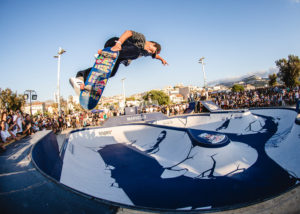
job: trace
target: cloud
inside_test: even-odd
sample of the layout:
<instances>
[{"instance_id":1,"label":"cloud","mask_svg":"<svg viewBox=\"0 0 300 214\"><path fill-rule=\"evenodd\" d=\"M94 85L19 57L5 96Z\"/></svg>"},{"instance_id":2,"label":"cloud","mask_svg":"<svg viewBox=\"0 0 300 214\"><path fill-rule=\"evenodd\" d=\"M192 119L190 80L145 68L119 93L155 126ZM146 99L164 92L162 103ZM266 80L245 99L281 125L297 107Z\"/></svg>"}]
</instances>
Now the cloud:
<instances>
[{"instance_id":1,"label":"cloud","mask_svg":"<svg viewBox=\"0 0 300 214\"><path fill-rule=\"evenodd\" d=\"M293 3L300 3L300 0L289 0Z\"/></svg>"},{"instance_id":2,"label":"cloud","mask_svg":"<svg viewBox=\"0 0 300 214\"><path fill-rule=\"evenodd\" d=\"M215 80L208 82L208 85L213 86L213 85L217 85L222 83L226 83L237 82L247 77L254 75L264 78L268 77L268 75L276 73L278 73L278 68L274 67L272 67L267 70L258 71L252 72L239 76L232 77Z\"/></svg>"}]
</instances>

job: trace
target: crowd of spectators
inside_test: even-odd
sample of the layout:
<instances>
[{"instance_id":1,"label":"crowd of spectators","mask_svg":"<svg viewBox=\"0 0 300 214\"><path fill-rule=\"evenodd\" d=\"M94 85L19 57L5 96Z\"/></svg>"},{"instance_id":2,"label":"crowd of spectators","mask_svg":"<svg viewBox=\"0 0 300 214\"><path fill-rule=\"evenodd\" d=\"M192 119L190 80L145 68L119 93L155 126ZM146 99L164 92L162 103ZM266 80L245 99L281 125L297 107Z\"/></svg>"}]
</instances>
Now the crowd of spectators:
<instances>
[{"instance_id":1,"label":"crowd of spectators","mask_svg":"<svg viewBox=\"0 0 300 214\"><path fill-rule=\"evenodd\" d=\"M0 117L1 121L1 127L0 134L1 138L0 147L3 151L5 148L3 144L4 143L13 140L19 140L21 135L30 133L29 132L30 126L27 121L26 118L24 119L22 114L18 111L15 112L11 111L8 112L4 110L5 111L1 111Z\"/></svg>"},{"instance_id":2,"label":"crowd of spectators","mask_svg":"<svg viewBox=\"0 0 300 214\"><path fill-rule=\"evenodd\" d=\"M99 126L103 125L104 121L107 120L108 117L117 116L114 112L110 111L103 111L105 110L93 113L89 112L84 112L71 115L68 115L63 118L63 128L78 128L90 126Z\"/></svg>"},{"instance_id":3,"label":"crowd of spectators","mask_svg":"<svg viewBox=\"0 0 300 214\"><path fill-rule=\"evenodd\" d=\"M87 126L97 126L102 125L107 118L108 114L104 112L93 113L89 113L83 112L70 115L66 115L60 116L56 115L52 116L38 115L30 116L29 114L23 113L19 110L15 111L0 110L1 127L0 134L0 150L5 150L4 144L12 141L19 140L24 137L29 136L41 130L52 130L56 134L67 128L79 128ZM111 112L110 116L112 116Z\"/></svg>"},{"instance_id":4,"label":"crowd of spectators","mask_svg":"<svg viewBox=\"0 0 300 214\"><path fill-rule=\"evenodd\" d=\"M52 130L56 134L57 134L64 130L69 128L73 129L85 127L90 126L100 126L110 117L124 115L124 111L120 110L100 110L93 113L91 112L84 112L60 116L56 115L52 116L38 115L31 116L26 113L22 113L20 110L14 111L1 110L0 113L1 122L0 139L0 149L4 150L4 144L11 141L18 140L24 137L29 136L41 130ZM152 105L146 106L140 109L138 113L146 113L161 112L170 116L181 114L183 114L185 110L188 106L188 104L178 104L174 105L164 106Z\"/></svg>"},{"instance_id":5,"label":"crowd of spectators","mask_svg":"<svg viewBox=\"0 0 300 214\"><path fill-rule=\"evenodd\" d=\"M214 102L223 109L227 110L230 109L239 109L257 107L268 107L291 106L295 105L299 98L300 89L298 85L293 89L282 87L272 87L260 88L253 90L244 91L238 92L227 91L215 92L209 92L207 97L205 94L196 93L190 94L189 101L196 103L195 109L195 113L197 113L205 111L200 101L205 100L208 98Z\"/></svg>"},{"instance_id":6,"label":"crowd of spectators","mask_svg":"<svg viewBox=\"0 0 300 214\"><path fill-rule=\"evenodd\" d=\"M160 112L167 115L168 116L173 116L181 114L183 114L188 107L188 103L185 103L183 104L164 105L162 106L156 105L151 105L143 107L141 110L142 113L147 113Z\"/></svg>"},{"instance_id":7,"label":"crowd of spectators","mask_svg":"<svg viewBox=\"0 0 300 214\"><path fill-rule=\"evenodd\" d=\"M299 98L300 89L298 86L292 89L281 87L277 87L261 88L254 90L239 92L230 92L212 93L211 96L212 100L223 109L237 109L241 108L262 107L270 107L287 106L291 106L295 104Z\"/></svg>"}]
</instances>

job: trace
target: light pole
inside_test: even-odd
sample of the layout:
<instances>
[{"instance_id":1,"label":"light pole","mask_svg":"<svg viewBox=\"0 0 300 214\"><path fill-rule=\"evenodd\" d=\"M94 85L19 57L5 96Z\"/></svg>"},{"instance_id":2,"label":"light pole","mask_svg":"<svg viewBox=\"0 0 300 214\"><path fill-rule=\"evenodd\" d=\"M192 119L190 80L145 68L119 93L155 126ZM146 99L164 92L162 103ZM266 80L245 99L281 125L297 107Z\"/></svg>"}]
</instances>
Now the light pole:
<instances>
[{"instance_id":1,"label":"light pole","mask_svg":"<svg viewBox=\"0 0 300 214\"><path fill-rule=\"evenodd\" d=\"M206 81L206 76L204 68L205 62L204 64L204 59L206 58L202 57L198 60L200 61L198 62L202 64L202 68L204 81L204 86L206 98L208 98L208 93L206 91L207 84Z\"/></svg>"},{"instance_id":2,"label":"light pole","mask_svg":"<svg viewBox=\"0 0 300 214\"><path fill-rule=\"evenodd\" d=\"M29 96L30 102L30 114L32 117L32 100L36 100L37 98L36 91L32 90L26 90L24 93L25 97L26 95L26 100L27 100Z\"/></svg>"},{"instance_id":3,"label":"light pole","mask_svg":"<svg viewBox=\"0 0 300 214\"><path fill-rule=\"evenodd\" d=\"M124 108L125 108L126 99L125 94L125 89L124 82L126 78L122 78L124 79L120 79L122 80L123 94L123 98Z\"/></svg>"},{"instance_id":4,"label":"light pole","mask_svg":"<svg viewBox=\"0 0 300 214\"><path fill-rule=\"evenodd\" d=\"M58 67L57 71L58 69L57 76L58 80L57 85L57 92L58 106L58 110L59 116L61 116L61 112L60 99L60 58L62 54L66 52L65 50L60 47L59 48L58 55L57 55L53 57L58 59Z\"/></svg>"},{"instance_id":5,"label":"light pole","mask_svg":"<svg viewBox=\"0 0 300 214\"><path fill-rule=\"evenodd\" d=\"M203 64L202 65L202 68L204 80L204 88L206 88L206 76L204 68L205 62L204 64L204 59L206 58L203 57L199 59L199 63Z\"/></svg>"}]
</instances>

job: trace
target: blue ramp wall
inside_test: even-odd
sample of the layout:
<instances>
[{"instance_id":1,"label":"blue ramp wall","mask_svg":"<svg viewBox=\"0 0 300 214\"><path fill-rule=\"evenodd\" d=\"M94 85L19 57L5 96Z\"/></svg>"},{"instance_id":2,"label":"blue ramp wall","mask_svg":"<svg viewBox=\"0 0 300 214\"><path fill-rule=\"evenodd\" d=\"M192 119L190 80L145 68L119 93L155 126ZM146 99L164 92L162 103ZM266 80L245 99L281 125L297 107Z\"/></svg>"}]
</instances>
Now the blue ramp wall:
<instances>
[{"instance_id":1,"label":"blue ramp wall","mask_svg":"<svg viewBox=\"0 0 300 214\"><path fill-rule=\"evenodd\" d=\"M42 138L39 142L35 144L32 150L32 158L33 160L35 165L44 173L58 181L60 180L60 179L62 168L63 161L62 160L59 153L59 147L57 142L56 135L52 132L49 133L49 134Z\"/></svg>"}]
</instances>

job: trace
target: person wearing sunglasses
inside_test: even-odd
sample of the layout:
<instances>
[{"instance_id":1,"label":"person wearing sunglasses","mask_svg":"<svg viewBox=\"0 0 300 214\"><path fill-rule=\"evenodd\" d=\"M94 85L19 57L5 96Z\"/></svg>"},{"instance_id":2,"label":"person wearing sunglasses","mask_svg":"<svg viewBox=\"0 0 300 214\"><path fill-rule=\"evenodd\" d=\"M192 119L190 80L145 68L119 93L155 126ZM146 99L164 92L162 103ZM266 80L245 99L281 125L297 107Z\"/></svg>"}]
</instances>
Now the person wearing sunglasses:
<instances>
[{"instance_id":1,"label":"person wearing sunglasses","mask_svg":"<svg viewBox=\"0 0 300 214\"><path fill-rule=\"evenodd\" d=\"M161 47L159 43L152 41L147 41L144 35L140 33L131 30L127 30L119 37L114 37L110 39L105 43L104 48L111 47L111 51L119 51L119 56L111 73L110 77L114 77L117 72L120 64L122 64L126 66L130 66L131 61L143 56L145 57L150 56L154 59L160 60L163 65L168 65L167 61L165 60L159 55L161 51ZM79 96L81 90L85 88L84 84L92 68L91 66L90 68L77 72L76 78L70 78L70 83L74 89ZM98 50L98 54L95 55L96 59L101 52L102 54L102 50Z\"/></svg>"}]
</instances>

